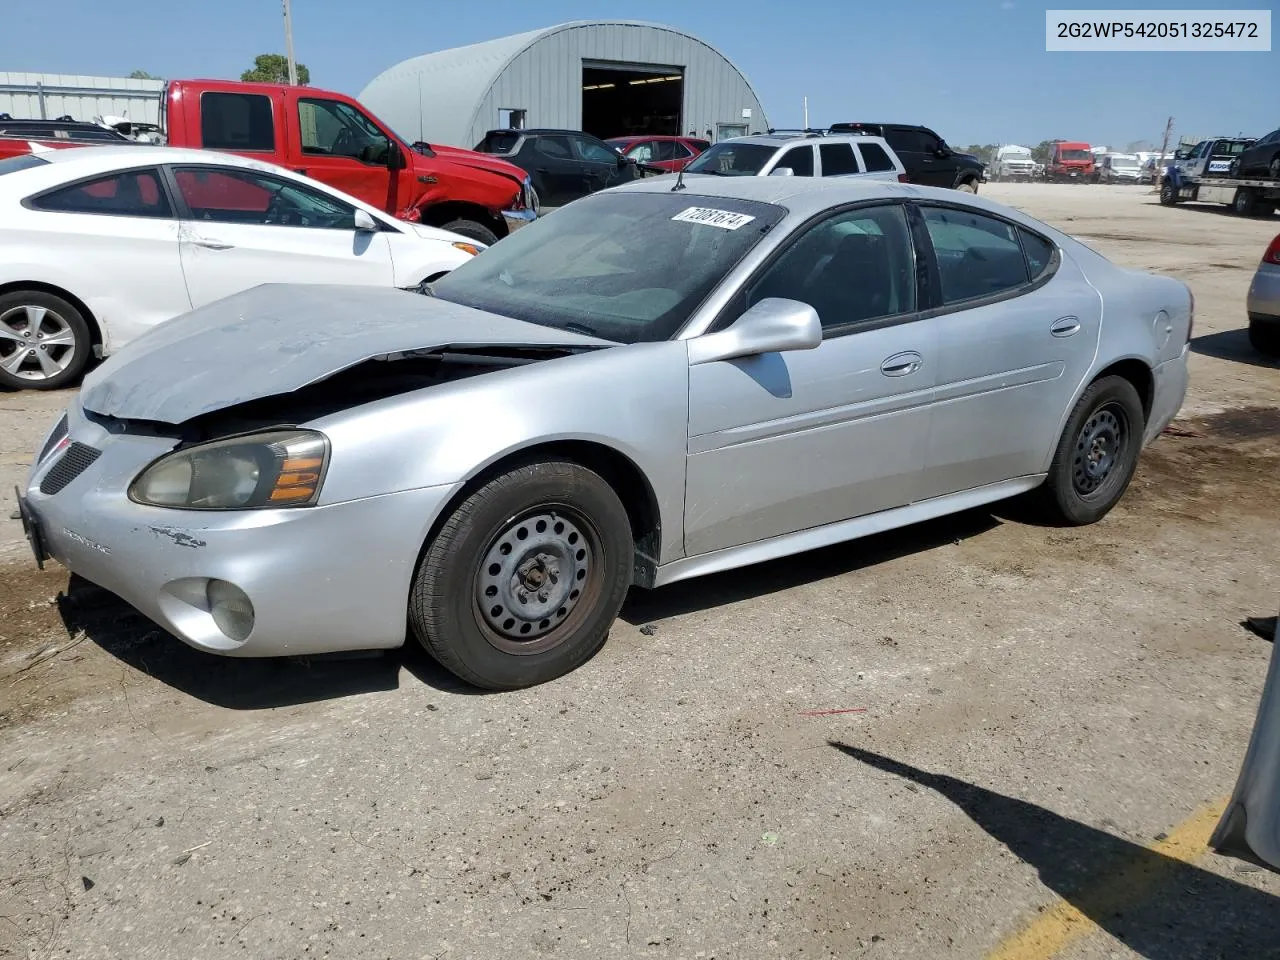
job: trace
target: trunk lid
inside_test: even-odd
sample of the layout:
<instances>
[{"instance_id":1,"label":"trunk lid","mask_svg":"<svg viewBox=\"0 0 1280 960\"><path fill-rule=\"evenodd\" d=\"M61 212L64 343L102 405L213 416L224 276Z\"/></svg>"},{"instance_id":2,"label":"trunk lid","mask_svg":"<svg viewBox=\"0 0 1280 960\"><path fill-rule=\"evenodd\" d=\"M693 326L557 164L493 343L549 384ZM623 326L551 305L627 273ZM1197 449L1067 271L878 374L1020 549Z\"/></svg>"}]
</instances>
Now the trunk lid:
<instances>
[{"instance_id":1,"label":"trunk lid","mask_svg":"<svg viewBox=\"0 0 1280 960\"><path fill-rule=\"evenodd\" d=\"M615 347L610 341L513 319L395 289L313 284L267 284L247 290L166 322L143 335L85 377L79 403L87 411L112 418L179 424L195 417L257 399L290 393L371 359L392 354L449 347Z\"/></svg>"}]
</instances>

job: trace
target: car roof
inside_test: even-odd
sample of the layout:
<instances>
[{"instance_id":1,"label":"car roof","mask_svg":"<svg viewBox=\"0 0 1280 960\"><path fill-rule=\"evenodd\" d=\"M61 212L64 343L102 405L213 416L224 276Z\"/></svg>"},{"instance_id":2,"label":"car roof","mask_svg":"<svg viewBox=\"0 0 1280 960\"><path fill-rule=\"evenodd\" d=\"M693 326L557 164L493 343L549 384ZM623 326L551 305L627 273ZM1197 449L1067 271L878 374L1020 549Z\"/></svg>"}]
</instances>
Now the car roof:
<instances>
[{"instance_id":1,"label":"car roof","mask_svg":"<svg viewBox=\"0 0 1280 960\"><path fill-rule=\"evenodd\" d=\"M756 134L731 138L714 145L727 144L752 144L777 147L799 141L809 141L818 143L851 141L858 142L874 141L883 143L883 138L875 135L848 133L850 134L838 133L829 135L794 133L775 133L771 134Z\"/></svg>"},{"instance_id":2,"label":"car roof","mask_svg":"<svg viewBox=\"0 0 1280 960\"><path fill-rule=\"evenodd\" d=\"M648 135L630 135L605 138L607 142L640 141L680 141L706 139L690 135L666 135L650 134Z\"/></svg>"},{"instance_id":3,"label":"car roof","mask_svg":"<svg viewBox=\"0 0 1280 960\"><path fill-rule=\"evenodd\" d=\"M209 150L128 143L109 146L79 146L37 153L39 157L53 164L71 164L106 170L134 165L213 162L256 169L276 169L275 165L234 155Z\"/></svg>"}]
</instances>

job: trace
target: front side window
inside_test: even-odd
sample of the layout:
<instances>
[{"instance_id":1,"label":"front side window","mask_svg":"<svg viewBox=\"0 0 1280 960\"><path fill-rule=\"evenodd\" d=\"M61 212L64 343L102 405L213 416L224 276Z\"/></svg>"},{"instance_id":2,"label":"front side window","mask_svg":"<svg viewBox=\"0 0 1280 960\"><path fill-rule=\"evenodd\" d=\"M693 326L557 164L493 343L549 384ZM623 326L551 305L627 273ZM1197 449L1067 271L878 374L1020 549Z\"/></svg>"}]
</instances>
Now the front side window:
<instances>
[{"instance_id":1,"label":"front side window","mask_svg":"<svg viewBox=\"0 0 1280 960\"><path fill-rule=\"evenodd\" d=\"M786 213L778 205L694 194L692 188L681 193L599 193L582 198L521 229L432 284L437 298L541 325L580 332L621 343L665 341L678 331L731 269Z\"/></svg>"},{"instance_id":2,"label":"front side window","mask_svg":"<svg viewBox=\"0 0 1280 960\"><path fill-rule=\"evenodd\" d=\"M859 170L852 145L848 143L832 143L819 146L823 177L856 174Z\"/></svg>"},{"instance_id":3,"label":"front side window","mask_svg":"<svg viewBox=\"0 0 1280 960\"><path fill-rule=\"evenodd\" d=\"M814 167L813 148L808 145L789 149L782 155L775 166L775 169L783 167L791 168L794 176L814 177Z\"/></svg>"},{"instance_id":4,"label":"front side window","mask_svg":"<svg viewBox=\"0 0 1280 960\"><path fill-rule=\"evenodd\" d=\"M728 176L756 176L775 154L775 147L756 143L735 143L730 141L714 144L702 153L684 169L689 173L695 173Z\"/></svg>"},{"instance_id":5,"label":"front side window","mask_svg":"<svg viewBox=\"0 0 1280 960\"><path fill-rule=\"evenodd\" d=\"M747 289L746 308L770 296L809 303L818 312L823 328L829 330L876 319L911 313L916 310L916 277L914 251L904 209L900 204L888 204L842 212L809 229L786 249Z\"/></svg>"},{"instance_id":6,"label":"front side window","mask_svg":"<svg viewBox=\"0 0 1280 960\"><path fill-rule=\"evenodd\" d=\"M1029 282L1027 265L1014 227L1006 222L971 211L952 208L924 207L922 211L938 264L943 302L948 304L1005 293Z\"/></svg>"},{"instance_id":7,"label":"front side window","mask_svg":"<svg viewBox=\"0 0 1280 960\"><path fill-rule=\"evenodd\" d=\"M649 163L656 159L654 148L656 144L647 141L636 144L625 152L626 156L641 163Z\"/></svg>"},{"instance_id":8,"label":"front side window","mask_svg":"<svg viewBox=\"0 0 1280 960\"><path fill-rule=\"evenodd\" d=\"M171 207L155 170L146 169L121 172L72 185L47 193L31 201L31 206L39 210L137 217L168 218L172 216Z\"/></svg>"},{"instance_id":9,"label":"front side window","mask_svg":"<svg viewBox=\"0 0 1280 960\"><path fill-rule=\"evenodd\" d=\"M596 163L617 164L619 155L614 151L600 143L580 138L574 138L574 143L577 148L579 159L588 162Z\"/></svg>"},{"instance_id":10,"label":"front side window","mask_svg":"<svg viewBox=\"0 0 1280 960\"><path fill-rule=\"evenodd\" d=\"M888 154L879 144L870 142L859 143L859 147L866 170L870 172L892 171L896 168Z\"/></svg>"},{"instance_id":11,"label":"front side window","mask_svg":"<svg viewBox=\"0 0 1280 960\"><path fill-rule=\"evenodd\" d=\"M900 154L905 152L918 153L924 150L921 136L917 131L899 128L889 128L885 134L885 138L892 148Z\"/></svg>"},{"instance_id":12,"label":"front side window","mask_svg":"<svg viewBox=\"0 0 1280 960\"><path fill-rule=\"evenodd\" d=\"M226 168L178 167L173 170L179 191L194 220L260 226L284 226L342 230L354 230L354 207L327 195L293 182L253 171Z\"/></svg>"},{"instance_id":13,"label":"front side window","mask_svg":"<svg viewBox=\"0 0 1280 960\"><path fill-rule=\"evenodd\" d=\"M275 146L274 125L271 101L267 95L239 93L205 92L200 97L202 146L207 149L217 149L235 152L248 151L273 151Z\"/></svg>"},{"instance_id":14,"label":"front side window","mask_svg":"<svg viewBox=\"0 0 1280 960\"><path fill-rule=\"evenodd\" d=\"M385 165L388 159L389 139L364 113L347 103L325 99L299 99L298 104L299 131L303 153L347 157L376 165Z\"/></svg>"}]
</instances>

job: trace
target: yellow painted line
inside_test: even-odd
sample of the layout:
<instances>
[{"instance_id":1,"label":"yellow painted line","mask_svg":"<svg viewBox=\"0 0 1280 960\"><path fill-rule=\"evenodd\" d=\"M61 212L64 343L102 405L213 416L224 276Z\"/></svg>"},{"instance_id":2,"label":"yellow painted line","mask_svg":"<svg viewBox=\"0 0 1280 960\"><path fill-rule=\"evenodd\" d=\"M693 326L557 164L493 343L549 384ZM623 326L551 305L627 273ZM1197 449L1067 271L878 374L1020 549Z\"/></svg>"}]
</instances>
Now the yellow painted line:
<instances>
[{"instance_id":1,"label":"yellow painted line","mask_svg":"<svg viewBox=\"0 0 1280 960\"><path fill-rule=\"evenodd\" d=\"M1141 898L1154 884L1168 875L1174 868L1174 862L1189 863L1206 854L1208 841L1228 802L1224 799L1204 807L1171 831L1165 839L1149 845L1148 849L1170 859L1164 860L1144 858L1118 870L1098 886L1077 896L1084 910L1066 901L1059 901L1026 926L1006 939L988 955L988 960L1049 960L1069 945L1100 928L1087 913L1111 912Z\"/></svg>"}]
</instances>

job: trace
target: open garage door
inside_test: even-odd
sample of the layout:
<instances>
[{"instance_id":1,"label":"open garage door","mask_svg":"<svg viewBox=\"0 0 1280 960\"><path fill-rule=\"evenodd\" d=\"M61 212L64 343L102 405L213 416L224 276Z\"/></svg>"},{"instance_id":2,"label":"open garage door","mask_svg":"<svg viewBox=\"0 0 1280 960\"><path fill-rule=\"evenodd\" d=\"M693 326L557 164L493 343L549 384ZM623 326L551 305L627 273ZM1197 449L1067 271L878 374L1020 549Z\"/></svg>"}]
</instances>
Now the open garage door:
<instances>
[{"instance_id":1,"label":"open garage door","mask_svg":"<svg viewBox=\"0 0 1280 960\"><path fill-rule=\"evenodd\" d=\"M636 135L681 135L684 76L683 68L598 61L584 61L582 73L582 129L603 139Z\"/></svg>"}]
</instances>

